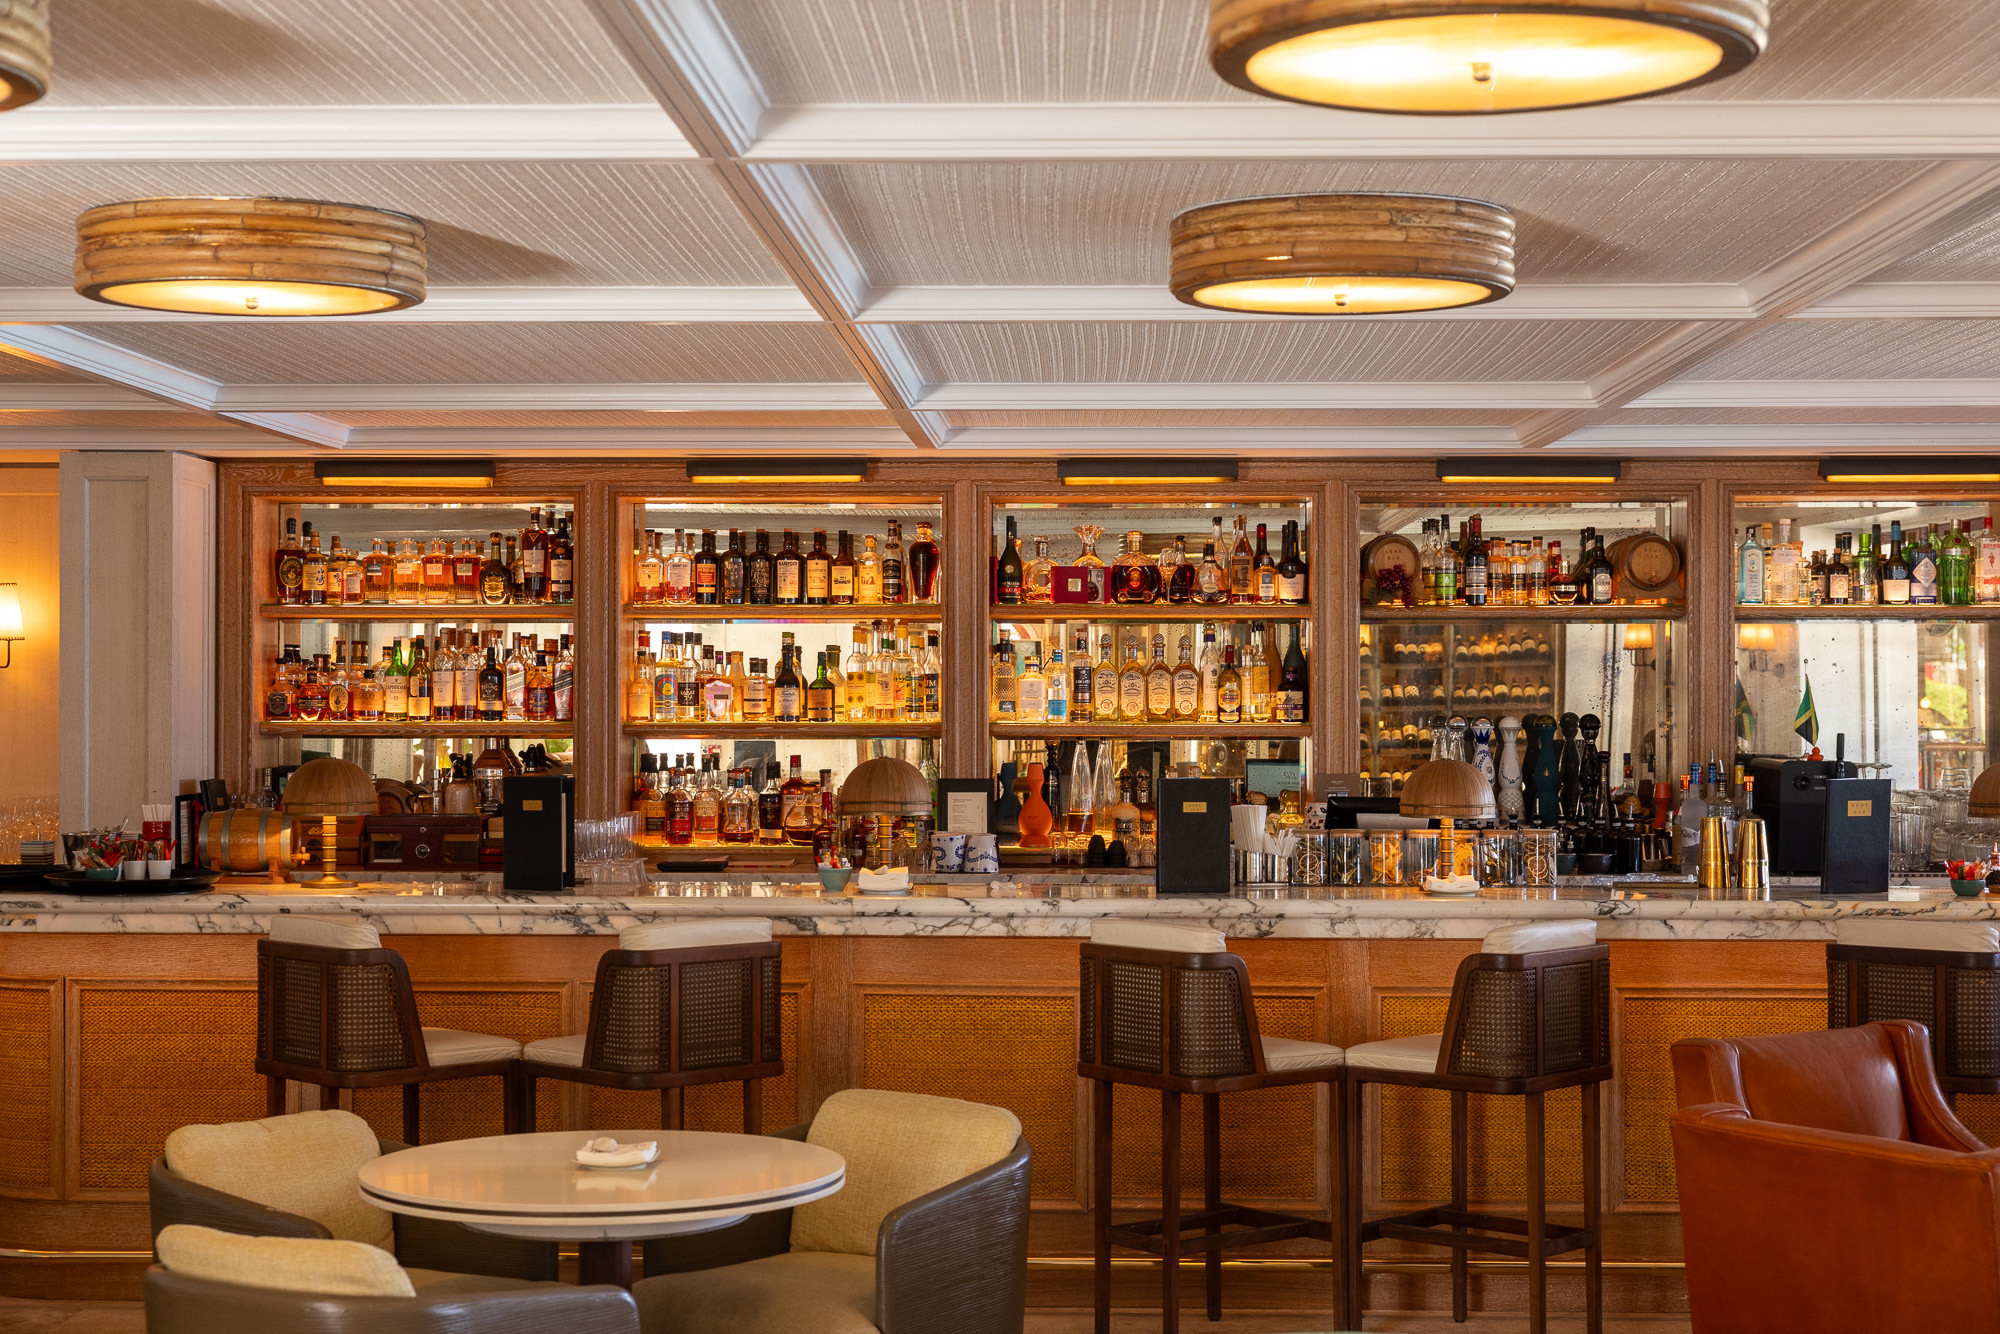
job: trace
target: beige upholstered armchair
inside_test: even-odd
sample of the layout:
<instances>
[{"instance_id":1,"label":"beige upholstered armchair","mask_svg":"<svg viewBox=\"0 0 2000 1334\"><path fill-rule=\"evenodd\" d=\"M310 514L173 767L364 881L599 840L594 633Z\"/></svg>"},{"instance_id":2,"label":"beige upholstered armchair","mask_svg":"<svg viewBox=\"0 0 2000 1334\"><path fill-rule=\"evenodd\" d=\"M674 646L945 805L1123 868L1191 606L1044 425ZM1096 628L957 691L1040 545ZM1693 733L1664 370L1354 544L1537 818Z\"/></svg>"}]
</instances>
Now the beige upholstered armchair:
<instances>
[{"instance_id":1,"label":"beige upholstered armchair","mask_svg":"<svg viewBox=\"0 0 2000 1334\"><path fill-rule=\"evenodd\" d=\"M402 1264L420 1289L443 1283L450 1291L476 1291L487 1280L550 1281L558 1276L555 1244L477 1234L457 1224L391 1214L362 1199L356 1174L363 1164L404 1145L378 1140L366 1121L349 1112L328 1109L234 1124L186 1126L170 1134L149 1175L151 1226L155 1239L172 1224L191 1224L247 1236L354 1241L377 1247Z\"/></svg>"},{"instance_id":2,"label":"beige upholstered armchair","mask_svg":"<svg viewBox=\"0 0 2000 1334\"><path fill-rule=\"evenodd\" d=\"M1012 1112L946 1098L872 1090L846 1090L827 1099L813 1122L778 1133L831 1148L846 1159L846 1185L828 1198L780 1212L761 1214L731 1228L646 1244L646 1278L634 1286L644 1334L1019 1334L1024 1322L1031 1151Z\"/></svg>"}]
</instances>

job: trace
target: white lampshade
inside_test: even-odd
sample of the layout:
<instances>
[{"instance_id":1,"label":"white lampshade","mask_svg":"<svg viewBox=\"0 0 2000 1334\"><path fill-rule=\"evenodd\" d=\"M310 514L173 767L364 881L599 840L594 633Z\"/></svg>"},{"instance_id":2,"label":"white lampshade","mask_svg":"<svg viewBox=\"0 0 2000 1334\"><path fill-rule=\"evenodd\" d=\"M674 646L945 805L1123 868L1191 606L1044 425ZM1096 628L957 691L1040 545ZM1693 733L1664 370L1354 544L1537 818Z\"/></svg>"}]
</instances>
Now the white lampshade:
<instances>
[{"instance_id":1,"label":"white lampshade","mask_svg":"<svg viewBox=\"0 0 2000 1334\"><path fill-rule=\"evenodd\" d=\"M25 639L23 620L17 585L11 582L0 582L0 640L16 641Z\"/></svg>"}]
</instances>

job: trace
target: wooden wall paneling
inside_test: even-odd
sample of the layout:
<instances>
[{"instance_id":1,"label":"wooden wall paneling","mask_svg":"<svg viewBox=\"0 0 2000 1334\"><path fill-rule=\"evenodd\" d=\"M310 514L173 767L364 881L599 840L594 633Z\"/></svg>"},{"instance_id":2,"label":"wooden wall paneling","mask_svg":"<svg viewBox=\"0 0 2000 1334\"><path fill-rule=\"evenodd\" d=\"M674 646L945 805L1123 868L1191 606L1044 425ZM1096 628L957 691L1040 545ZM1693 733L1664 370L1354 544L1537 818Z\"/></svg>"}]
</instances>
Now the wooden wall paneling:
<instances>
[{"instance_id":1,"label":"wooden wall paneling","mask_svg":"<svg viewBox=\"0 0 2000 1334\"><path fill-rule=\"evenodd\" d=\"M1313 703L1315 765L1321 772L1356 773L1361 769L1361 713L1359 703L1359 494L1351 484L1338 479L1327 482L1319 506L1325 518L1316 526L1328 533L1323 542L1315 541L1315 568L1310 590L1315 610L1315 691Z\"/></svg>"},{"instance_id":2,"label":"wooden wall paneling","mask_svg":"<svg viewBox=\"0 0 2000 1334\"><path fill-rule=\"evenodd\" d=\"M939 756L940 775L953 778L986 778L994 771L986 732L989 704L987 698L990 630L988 621L990 516L983 485L963 477L951 483L945 495L940 541L944 548L941 595L945 619L941 627L941 649L944 657L942 714L943 734Z\"/></svg>"},{"instance_id":3,"label":"wooden wall paneling","mask_svg":"<svg viewBox=\"0 0 2000 1334\"><path fill-rule=\"evenodd\" d=\"M573 752L579 816L591 819L606 819L625 811L631 784L623 779L630 751L622 732L624 673L622 599L625 506L614 498L606 481L592 480L582 485L577 496L577 521L573 526L577 565L574 633L581 665L575 679Z\"/></svg>"},{"instance_id":4,"label":"wooden wall paneling","mask_svg":"<svg viewBox=\"0 0 2000 1334\"><path fill-rule=\"evenodd\" d=\"M0 1199L57 1199L62 1195L65 1061L63 988L59 979L0 978L0 1090ZM7 1241L7 1232L0 1229L0 1242Z\"/></svg>"},{"instance_id":5,"label":"wooden wall paneling","mask_svg":"<svg viewBox=\"0 0 2000 1334\"><path fill-rule=\"evenodd\" d=\"M811 1120L826 1097L837 1090L858 1085L860 1074L850 1042L853 1011L857 1003L853 987L853 949L857 938L828 936L785 941L785 980L792 980L795 952L811 982L801 1028L807 1048L800 1060L799 1112L801 1119Z\"/></svg>"},{"instance_id":6,"label":"wooden wall paneling","mask_svg":"<svg viewBox=\"0 0 2000 1334\"><path fill-rule=\"evenodd\" d=\"M1727 767L1735 756L1735 649L1733 615L1734 586L1730 546L1732 522L1730 489L1721 481L1711 477L1700 484L1691 503L1688 548L1688 618L1679 631L1687 636L1689 698L1679 708L1689 745L1684 750L1682 766L1713 753Z\"/></svg>"}]
</instances>

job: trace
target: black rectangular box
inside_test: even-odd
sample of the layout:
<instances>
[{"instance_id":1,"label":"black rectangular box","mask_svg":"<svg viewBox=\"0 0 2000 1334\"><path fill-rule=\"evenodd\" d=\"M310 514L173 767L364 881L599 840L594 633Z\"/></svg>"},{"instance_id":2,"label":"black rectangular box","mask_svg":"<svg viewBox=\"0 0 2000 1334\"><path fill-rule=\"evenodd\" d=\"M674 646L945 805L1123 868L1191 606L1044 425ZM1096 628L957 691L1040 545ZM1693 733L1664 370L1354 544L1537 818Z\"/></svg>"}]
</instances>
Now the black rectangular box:
<instances>
[{"instance_id":1,"label":"black rectangular box","mask_svg":"<svg viewBox=\"0 0 2000 1334\"><path fill-rule=\"evenodd\" d=\"M511 892L560 892L575 885L573 825L574 779L566 775L509 775L503 780L502 823L504 854L504 889Z\"/></svg>"},{"instance_id":2,"label":"black rectangular box","mask_svg":"<svg viewBox=\"0 0 2000 1334\"><path fill-rule=\"evenodd\" d=\"M1827 781L1822 889L1823 894L1887 894L1889 880L1891 779L1838 778Z\"/></svg>"},{"instance_id":3,"label":"black rectangular box","mask_svg":"<svg viewBox=\"0 0 2000 1334\"><path fill-rule=\"evenodd\" d=\"M1156 895L1227 895L1231 888L1231 790L1229 781L1221 778L1162 778L1157 803L1157 846Z\"/></svg>"}]
</instances>

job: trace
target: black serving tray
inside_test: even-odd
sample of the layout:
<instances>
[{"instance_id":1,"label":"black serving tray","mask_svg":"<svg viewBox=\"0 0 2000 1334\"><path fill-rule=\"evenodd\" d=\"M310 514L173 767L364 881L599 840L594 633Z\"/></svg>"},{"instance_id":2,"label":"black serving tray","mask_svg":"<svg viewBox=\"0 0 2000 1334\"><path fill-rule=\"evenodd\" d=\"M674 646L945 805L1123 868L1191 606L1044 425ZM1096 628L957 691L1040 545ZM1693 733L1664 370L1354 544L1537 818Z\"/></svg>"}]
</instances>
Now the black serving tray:
<instances>
[{"instance_id":1,"label":"black serving tray","mask_svg":"<svg viewBox=\"0 0 2000 1334\"><path fill-rule=\"evenodd\" d=\"M146 895L206 892L221 876L221 871L205 871L193 872L168 879L124 880L91 880L80 870L60 870L52 871L42 868L47 882L68 893L121 897Z\"/></svg>"}]
</instances>

